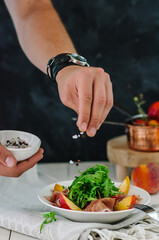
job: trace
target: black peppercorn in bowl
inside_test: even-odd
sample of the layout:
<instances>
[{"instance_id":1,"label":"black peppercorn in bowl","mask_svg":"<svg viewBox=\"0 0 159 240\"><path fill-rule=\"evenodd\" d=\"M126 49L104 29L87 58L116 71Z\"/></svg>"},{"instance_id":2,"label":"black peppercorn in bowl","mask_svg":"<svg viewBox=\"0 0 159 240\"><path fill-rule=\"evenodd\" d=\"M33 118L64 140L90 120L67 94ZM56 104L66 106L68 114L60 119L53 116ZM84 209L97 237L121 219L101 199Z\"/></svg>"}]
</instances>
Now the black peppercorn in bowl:
<instances>
[{"instance_id":1,"label":"black peppercorn in bowl","mask_svg":"<svg viewBox=\"0 0 159 240\"><path fill-rule=\"evenodd\" d=\"M12 130L4 130L0 131L0 144L7 148L15 157L17 161L22 161L27 159L33 156L39 149L41 144L41 140L35 135L34 134L22 131Z\"/></svg>"}]
</instances>

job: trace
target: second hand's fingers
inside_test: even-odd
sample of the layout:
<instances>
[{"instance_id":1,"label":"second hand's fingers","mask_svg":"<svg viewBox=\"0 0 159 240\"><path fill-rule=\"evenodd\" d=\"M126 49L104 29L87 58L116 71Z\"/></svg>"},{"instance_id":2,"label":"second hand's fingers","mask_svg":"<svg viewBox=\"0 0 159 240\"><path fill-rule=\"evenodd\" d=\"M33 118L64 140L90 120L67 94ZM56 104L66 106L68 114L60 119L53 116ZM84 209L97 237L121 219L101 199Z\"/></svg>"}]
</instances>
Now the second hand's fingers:
<instances>
[{"instance_id":1,"label":"second hand's fingers","mask_svg":"<svg viewBox=\"0 0 159 240\"><path fill-rule=\"evenodd\" d=\"M99 68L97 70L97 76L95 80L94 79L93 92L93 101L91 111L91 116L89 124L87 130L87 135L91 137L92 137L95 135L100 123L106 101L106 98L105 83L106 74L103 69Z\"/></svg>"},{"instance_id":2,"label":"second hand's fingers","mask_svg":"<svg viewBox=\"0 0 159 240\"><path fill-rule=\"evenodd\" d=\"M24 172L33 167L39 160L43 158L43 153L44 151L41 147L38 152L32 157L29 159L24 161L17 164L17 166L10 168L6 166L4 166L1 162L0 165L0 174L1 176L12 177L17 177L21 176Z\"/></svg>"},{"instance_id":3,"label":"second hand's fingers","mask_svg":"<svg viewBox=\"0 0 159 240\"><path fill-rule=\"evenodd\" d=\"M27 160L23 161L17 165L17 171L19 176L24 172L28 170L33 167L34 167L35 164L43 158L43 153L44 151L41 147L36 154Z\"/></svg>"},{"instance_id":4,"label":"second hand's fingers","mask_svg":"<svg viewBox=\"0 0 159 240\"><path fill-rule=\"evenodd\" d=\"M6 166L1 163L0 164L0 174L1 176L12 177L18 177L20 176L26 171L35 165L43 156L43 154L44 150L40 148L38 152L32 157L28 160L26 160L17 164L17 166L15 166L11 168L10 168Z\"/></svg>"},{"instance_id":5,"label":"second hand's fingers","mask_svg":"<svg viewBox=\"0 0 159 240\"><path fill-rule=\"evenodd\" d=\"M101 117L101 120L99 126L98 130L102 124L105 120L108 114L113 106L113 93L112 84L110 80L109 76L108 74L105 85L106 93L106 103L104 108L103 113Z\"/></svg>"}]
</instances>

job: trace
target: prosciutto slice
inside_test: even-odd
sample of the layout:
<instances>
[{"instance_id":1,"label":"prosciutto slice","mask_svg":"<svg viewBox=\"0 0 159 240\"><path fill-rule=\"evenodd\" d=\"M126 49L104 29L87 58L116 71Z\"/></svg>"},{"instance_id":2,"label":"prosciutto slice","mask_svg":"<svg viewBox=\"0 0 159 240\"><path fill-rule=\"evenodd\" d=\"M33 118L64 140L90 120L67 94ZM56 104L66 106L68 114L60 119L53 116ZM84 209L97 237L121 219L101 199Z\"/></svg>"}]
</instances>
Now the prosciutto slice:
<instances>
[{"instance_id":1,"label":"prosciutto slice","mask_svg":"<svg viewBox=\"0 0 159 240\"><path fill-rule=\"evenodd\" d=\"M51 195L48 200L52 203L53 206L61 207L59 199L60 199L60 192L55 191L52 193L52 197Z\"/></svg>"},{"instance_id":2,"label":"prosciutto slice","mask_svg":"<svg viewBox=\"0 0 159 240\"><path fill-rule=\"evenodd\" d=\"M53 206L60 207L61 207L60 200L60 192L56 191L52 191L52 195L48 197L46 197L47 200L51 202ZM68 197L68 193L69 191L67 188L62 191L63 195L66 195L64 196Z\"/></svg>"},{"instance_id":3,"label":"prosciutto slice","mask_svg":"<svg viewBox=\"0 0 159 240\"><path fill-rule=\"evenodd\" d=\"M91 202L85 209L85 211L96 212L108 212L113 211L113 208L115 203L115 199L113 198L103 198L101 199L100 199L92 201Z\"/></svg>"}]
</instances>

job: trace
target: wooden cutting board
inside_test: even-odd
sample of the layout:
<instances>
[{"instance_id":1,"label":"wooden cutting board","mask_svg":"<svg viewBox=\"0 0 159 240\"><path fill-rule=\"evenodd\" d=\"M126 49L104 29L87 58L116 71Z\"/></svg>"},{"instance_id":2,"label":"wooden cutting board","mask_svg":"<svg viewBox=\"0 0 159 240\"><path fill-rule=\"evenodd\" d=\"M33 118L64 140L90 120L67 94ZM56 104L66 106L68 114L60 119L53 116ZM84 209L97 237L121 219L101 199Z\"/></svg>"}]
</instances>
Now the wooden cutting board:
<instances>
[{"instance_id":1,"label":"wooden cutting board","mask_svg":"<svg viewBox=\"0 0 159 240\"><path fill-rule=\"evenodd\" d=\"M136 151L129 148L127 142L127 136L125 135L121 135L123 136L116 137L112 139L107 142L107 156L108 160L116 164L116 176L118 180L122 180L128 175L129 169L129 168L133 168L141 164L146 164L150 162L152 162L159 163L159 152L148 152Z\"/></svg>"}]
</instances>

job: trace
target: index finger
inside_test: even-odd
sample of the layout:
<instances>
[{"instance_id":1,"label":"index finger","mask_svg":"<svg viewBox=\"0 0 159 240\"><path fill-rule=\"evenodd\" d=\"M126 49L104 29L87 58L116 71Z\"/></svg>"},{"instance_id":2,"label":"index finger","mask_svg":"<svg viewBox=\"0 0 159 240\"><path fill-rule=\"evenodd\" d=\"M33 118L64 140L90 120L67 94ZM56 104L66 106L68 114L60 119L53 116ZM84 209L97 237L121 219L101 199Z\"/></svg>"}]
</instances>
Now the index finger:
<instances>
[{"instance_id":1,"label":"index finger","mask_svg":"<svg viewBox=\"0 0 159 240\"><path fill-rule=\"evenodd\" d=\"M78 90L79 100L79 107L78 122L79 130L85 132L87 128L88 124L90 120L91 111L92 101L93 84L91 83L93 82L91 78L86 79L86 75L83 79L79 80L79 86Z\"/></svg>"}]
</instances>

